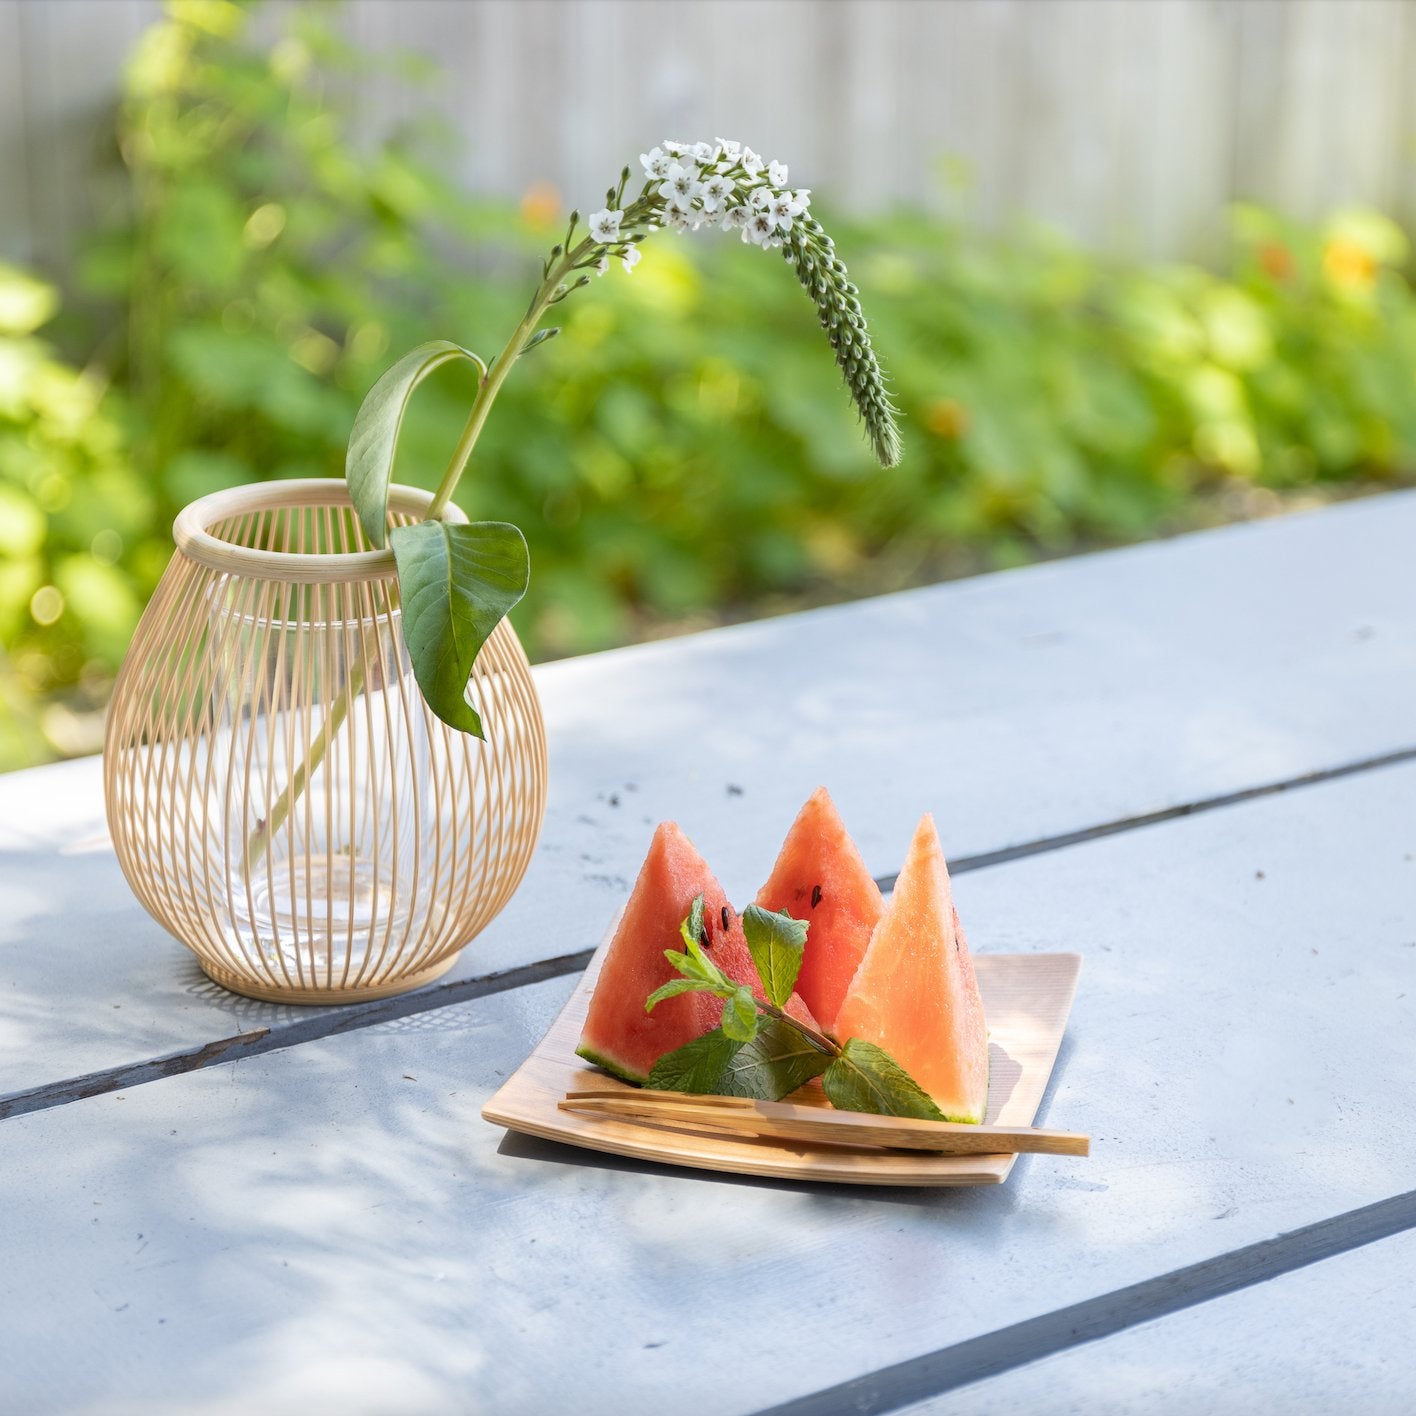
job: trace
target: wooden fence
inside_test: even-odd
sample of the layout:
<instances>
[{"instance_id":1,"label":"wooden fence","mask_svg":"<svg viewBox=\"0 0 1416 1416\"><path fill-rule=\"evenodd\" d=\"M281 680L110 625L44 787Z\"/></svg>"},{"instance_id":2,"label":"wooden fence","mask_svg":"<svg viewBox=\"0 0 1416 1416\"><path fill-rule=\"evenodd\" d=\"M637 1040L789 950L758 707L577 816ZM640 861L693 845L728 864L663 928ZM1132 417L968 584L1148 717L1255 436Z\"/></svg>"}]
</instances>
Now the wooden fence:
<instances>
[{"instance_id":1,"label":"wooden fence","mask_svg":"<svg viewBox=\"0 0 1416 1416\"><path fill-rule=\"evenodd\" d=\"M363 98L364 121L370 131L432 104L466 135L462 174L474 188L516 192L538 178L554 183L573 201L593 203L622 162L659 137L725 134L791 161L794 179L869 210L897 201L962 208L991 224L1024 214L1054 222L1096 246L1148 255L1213 255L1231 199L1255 199L1306 217L1353 200L1375 204L1410 222L1416 213L1416 0L350 0L341 20L357 43L380 50L399 46L434 57L443 72L419 91L381 78ZM0 0L0 256L61 267L93 209L88 173L128 48L160 10L156 0ZM947 172L971 174L964 190Z\"/></svg>"}]
</instances>

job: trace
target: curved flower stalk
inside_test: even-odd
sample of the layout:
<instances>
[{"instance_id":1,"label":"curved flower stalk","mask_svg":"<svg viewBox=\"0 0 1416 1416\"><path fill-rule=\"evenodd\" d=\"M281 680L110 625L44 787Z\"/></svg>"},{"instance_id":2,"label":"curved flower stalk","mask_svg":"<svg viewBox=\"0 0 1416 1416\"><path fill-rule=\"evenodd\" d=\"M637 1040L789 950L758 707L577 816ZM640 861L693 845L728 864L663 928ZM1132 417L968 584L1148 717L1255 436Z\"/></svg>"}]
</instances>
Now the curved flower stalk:
<instances>
[{"instance_id":1,"label":"curved flower stalk","mask_svg":"<svg viewBox=\"0 0 1416 1416\"><path fill-rule=\"evenodd\" d=\"M357 414L346 458L346 477L352 502L371 545L394 549L403 610L402 625L416 680L432 712L453 727L482 737L481 718L465 696L473 664L487 638L524 593L529 579L529 555L521 530L505 523L449 524L440 519L467 465L501 386L518 358L559 333L559 328L537 329L547 310L607 271L613 259L632 273L646 237L665 228L683 232L710 226L739 233L744 243L783 251L817 311L876 456L885 468L897 464L901 451L895 409L871 344L857 292L822 225L810 215L810 192L788 187L788 168L736 142L720 139L712 143L663 142L640 157L644 180L638 193L626 202L629 166L581 231L581 213L572 212L566 233L543 263L542 279L512 337L491 363L448 341L432 341L405 355L376 382ZM404 414L417 385L442 363L471 362L480 377L468 419L423 522L386 530L389 486ZM351 679L333 702L303 762L246 845L247 870L259 862L276 827L319 766L363 684Z\"/></svg>"},{"instance_id":2,"label":"curved flower stalk","mask_svg":"<svg viewBox=\"0 0 1416 1416\"><path fill-rule=\"evenodd\" d=\"M639 157L646 180L638 196L626 207L623 194L631 172L625 168L618 188L607 193L607 207L590 215L588 240L576 252L584 254L574 267L605 273L613 255L631 272L640 255L636 245L657 229L670 228L681 233L707 227L739 232L744 243L782 250L814 304L879 462L885 467L897 465L902 451L894 407L870 340L856 289L823 226L810 215L810 190L789 188L789 169L778 161L767 161L739 143L720 139L711 144L667 141ZM569 247L577 222L574 215L564 244Z\"/></svg>"}]
</instances>

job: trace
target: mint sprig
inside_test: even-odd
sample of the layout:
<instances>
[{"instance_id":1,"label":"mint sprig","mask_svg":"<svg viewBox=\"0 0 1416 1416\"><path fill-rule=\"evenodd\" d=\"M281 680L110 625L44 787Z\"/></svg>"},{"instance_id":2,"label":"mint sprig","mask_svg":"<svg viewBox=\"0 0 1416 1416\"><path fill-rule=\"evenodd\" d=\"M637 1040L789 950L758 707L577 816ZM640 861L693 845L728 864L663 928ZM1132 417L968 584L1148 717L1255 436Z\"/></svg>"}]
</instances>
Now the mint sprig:
<instances>
[{"instance_id":1,"label":"mint sprig","mask_svg":"<svg viewBox=\"0 0 1416 1416\"><path fill-rule=\"evenodd\" d=\"M702 948L704 896L698 895L680 928L685 951L665 950L665 957L680 975L655 990L645 1002L646 1012L667 998L694 991L710 992L725 1002L720 1026L661 1057L650 1071L647 1085L656 1089L779 1100L819 1075L828 1098L838 1109L935 1120L946 1119L930 1097L887 1052L862 1038L850 1038L843 1046L783 1011L791 996L803 958L809 923L751 905L742 913L743 929L768 1001L758 1000L750 987L729 979Z\"/></svg>"}]
</instances>

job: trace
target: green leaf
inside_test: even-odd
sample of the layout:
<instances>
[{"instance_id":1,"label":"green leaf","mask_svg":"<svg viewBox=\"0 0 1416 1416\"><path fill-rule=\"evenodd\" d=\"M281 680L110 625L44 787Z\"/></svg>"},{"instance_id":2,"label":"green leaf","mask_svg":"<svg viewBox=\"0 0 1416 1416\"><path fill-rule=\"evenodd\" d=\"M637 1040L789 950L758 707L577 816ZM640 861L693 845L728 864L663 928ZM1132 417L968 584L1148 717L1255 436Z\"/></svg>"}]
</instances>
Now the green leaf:
<instances>
[{"instance_id":1,"label":"green leaf","mask_svg":"<svg viewBox=\"0 0 1416 1416\"><path fill-rule=\"evenodd\" d=\"M692 902L688 917L681 923L680 932L686 944L691 948L696 944L700 944L703 938L704 904L704 894L698 893Z\"/></svg>"},{"instance_id":2,"label":"green leaf","mask_svg":"<svg viewBox=\"0 0 1416 1416\"><path fill-rule=\"evenodd\" d=\"M741 918L747 942L765 992L773 1004L783 1008L790 997L801 967L808 928L808 922L794 919L784 911L780 913L772 912L754 904L743 909Z\"/></svg>"},{"instance_id":3,"label":"green leaf","mask_svg":"<svg viewBox=\"0 0 1416 1416\"><path fill-rule=\"evenodd\" d=\"M721 1024L722 1031L730 1038L741 1043L750 1042L756 1034L758 1022L758 1012L756 1000L750 987L745 985L739 987L725 1000Z\"/></svg>"},{"instance_id":4,"label":"green leaf","mask_svg":"<svg viewBox=\"0 0 1416 1416\"><path fill-rule=\"evenodd\" d=\"M742 1046L726 1066L717 1088L723 1094L779 1101L831 1066L832 1057L806 1041L798 1029L780 1019L768 1017L761 1019L756 1036Z\"/></svg>"},{"instance_id":5,"label":"green leaf","mask_svg":"<svg viewBox=\"0 0 1416 1416\"><path fill-rule=\"evenodd\" d=\"M451 727L483 737L481 718L466 701L466 689L475 659L498 623L524 595L529 579L529 555L524 537L517 527L496 521L453 526L436 520L396 527L390 538L396 559L402 604L403 632L419 687L433 712Z\"/></svg>"},{"instance_id":6,"label":"green leaf","mask_svg":"<svg viewBox=\"0 0 1416 1416\"><path fill-rule=\"evenodd\" d=\"M419 346L401 358L378 379L359 408L348 443L345 473L351 499L371 545L382 548L387 542L387 500L401 426L413 392L422 381L438 367L455 360L470 360L485 378L487 368L478 356L448 341L432 341Z\"/></svg>"},{"instance_id":7,"label":"green leaf","mask_svg":"<svg viewBox=\"0 0 1416 1416\"><path fill-rule=\"evenodd\" d=\"M716 1093L725 1068L743 1044L729 1037L719 1027L662 1056L651 1069L647 1084L651 1088L702 1094Z\"/></svg>"},{"instance_id":8,"label":"green leaf","mask_svg":"<svg viewBox=\"0 0 1416 1416\"><path fill-rule=\"evenodd\" d=\"M653 992L645 1002L645 1011L650 1012L660 1002L683 993L697 991L716 991L714 985L710 982L695 978L686 977L668 981Z\"/></svg>"},{"instance_id":9,"label":"green leaf","mask_svg":"<svg viewBox=\"0 0 1416 1416\"><path fill-rule=\"evenodd\" d=\"M823 1085L830 1102L839 1109L933 1120L945 1120L942 1112L910 1076L883 1049L861 1038L851 1038L845 1044L841 1054L824 1072Z\"/></svg>"}]
</instances>

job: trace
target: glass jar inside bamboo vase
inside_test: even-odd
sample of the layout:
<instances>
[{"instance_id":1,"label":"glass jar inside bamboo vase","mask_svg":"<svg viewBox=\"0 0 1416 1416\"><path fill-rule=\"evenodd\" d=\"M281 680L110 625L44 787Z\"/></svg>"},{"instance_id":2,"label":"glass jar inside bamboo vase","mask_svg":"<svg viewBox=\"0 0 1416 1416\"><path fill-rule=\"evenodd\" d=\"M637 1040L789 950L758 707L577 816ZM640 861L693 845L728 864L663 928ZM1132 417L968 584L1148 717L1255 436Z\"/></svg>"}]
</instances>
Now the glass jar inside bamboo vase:
<instances>
[{"instance_id":1,"label":"glass jar inside bamboo vase","mask_svg":"<svg viewBox=\"0 0 1416 1416\"><path fill-rule=\"evenodd\" d=\"M544 815L547 768L543 719L526 657L509 621L501 621L476 660L467 696L482 717L484 742L452 729L431 714L419 691L403 639L393 553L369 548L342 480L315 479L262 484L215 493L186 507L175 523L176 552L140 623L116 685L105 741L105 790L109 826L122 869L143 906L194 953L211 979L242 994L282 1002L338 1002L383 997L427 983L449 969L462 947L500 911L526 873ZM417 520L432 500L430 492L397 486L388 501L390 527ZM444 517L465 520L451 505Z\"/></svg>"}]
</instances>

